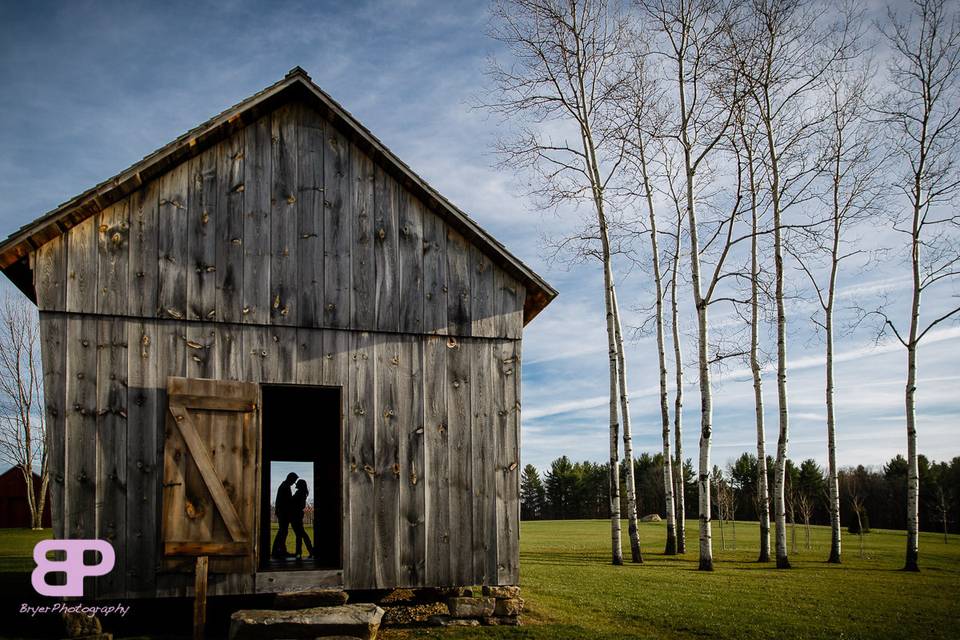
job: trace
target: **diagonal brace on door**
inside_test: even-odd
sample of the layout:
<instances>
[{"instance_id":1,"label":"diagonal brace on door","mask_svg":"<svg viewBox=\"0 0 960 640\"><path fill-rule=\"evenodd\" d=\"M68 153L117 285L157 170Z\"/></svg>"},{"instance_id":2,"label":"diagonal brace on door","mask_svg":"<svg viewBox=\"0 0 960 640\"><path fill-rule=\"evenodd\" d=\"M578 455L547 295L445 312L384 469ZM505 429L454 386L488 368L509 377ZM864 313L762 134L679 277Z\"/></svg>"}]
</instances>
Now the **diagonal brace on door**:
<instances>
[{"instance_id":1,"label":"diagonal brace on door","mask_svg":"<svg viewBox=\"0 0 960 640\"><path fill-rule=\"evenodd\" d=\"M194 423L185 405L171 398L168 408L175 421L193 459L233 541L244 542L248 540L248 533L242 523L234 505L230 499L222 482L214 468L213 462L206 447L199 436Z\"/></svg>"}]
</instances>

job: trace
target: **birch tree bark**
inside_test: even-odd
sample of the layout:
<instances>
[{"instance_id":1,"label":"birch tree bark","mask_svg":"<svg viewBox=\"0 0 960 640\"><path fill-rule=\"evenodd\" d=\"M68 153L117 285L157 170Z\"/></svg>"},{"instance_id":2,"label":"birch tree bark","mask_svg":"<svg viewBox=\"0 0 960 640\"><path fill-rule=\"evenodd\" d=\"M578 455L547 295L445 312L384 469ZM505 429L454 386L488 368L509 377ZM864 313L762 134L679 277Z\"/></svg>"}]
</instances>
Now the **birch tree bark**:
<instances>
[{"instance_id":1,"label":"birch tree bark","mask_svg":"<svg viewBox=\"0 0 960 640\"><path fill-rule=\"evenodd\" d=\"M623 118L613 127L626 149L625 157L636 176L624 188L632 196L635 189L647 208L647 231L650 235L652 271L655 301L653 307L658 353L663 456L665 462L663 466L664 498L667 530L666 553L673 556L676 552L676 540L673 489L672 458L670 452L670 420L665 360L663 275L661 271L654 200L654 188L650 170L651 154L649 145L663 136L663 122L656 83L650 76L647 66L651 54L636 42L629 82L624 83L624 92L620 99L623 104ZM626 405L621 403L623 415L628 416ZM626 456L632 460L632 449Z\"/></svg>"},{"instance_id":2,"label":"birch tree bark","mask_svg":"<svg viewBox=\"0 0 960 640\"><path fill-rule=\"evenodd\" d=\"M741 135L747 160L747 167L751 214L750 255L750 349L749 362L753 380L757 450L757 497L759 528L760 533L758 562L770 562L770 519L767 475L763 393L762 388L762 365L759 353L759 327L761 322L760 305L760 260L758 243L760 238L758 203L758 187L755 174L754 141L747 135L744 125L741 125Z\"/></svg>"},{"instance_id":3,"label":"birch tree bark","mask_svg":"<svg viewBox=\"0 0 960 640\"><path fill-rule=\"evenodd\" d=\"M784 217L789 206L803 200L812 169L803 160L810 153L803 148L823 121L816 99L826 74L840 61L852 55L856 37L847 28L857 17L843 12L838 21L826 17L819 6L799 0L757 0L746 5L742 18L730 32L729 46L743 76L765 140L764 159L768 175L773 230L774 280L776 312L778 436L774 486L776 518L776 562L778 568L790 568L786 541L785 476L789 436L789 420L787 370L787 317L784 296L786 237L787 224Z\"/></svg>"},{"instance_id":4,"label":"birch tree bark","mask_svg":"<svg viewBox=\"0 0 960 640\"><path fill-rule=\"evenodd\" d=\"M626 465L626 481L628 520L628 532L631 548L631 560L635 563L643 563L639 540L639 534L637 514L637 502L635 476L633 461L632 432L630 417L627 383L626 362L619 309L615 288L611 287L611 307L613 311L615 326L615 337L616 343L620 414L622 418L623 430L624 458Z\"/></svg>"},{"instance_id":5,"label":"birch tree bark","mask_svg":"<svg viewBox=\"0 0 960 640\"><path fill-rule=\"evenodd\" d=\"M683 371L679 326L679 311L677 293L677 282L681 249L682 217L678 211L676 216L675 245L672 260L670 289L671 303L671 325L675 372L674 424L675 454L674 468L677 553L682 554L686 553L685 540L685 479L682 440Z\"/></svg>"},{"instance_id":6,"label":"birch tree bark","mask_svg":"<svg viewBox=\"0 0 960 640\"><path fill-rule=\"evenodd\" d=\"M822 134L824 151L819 163L827 183L822 198L828 210L825 228L812 227L802 232L813 239L813 245L800 252L791 251L797 263L806 274L814 290L823 320L813 320L825 334L825 398L828 456L827 477L828 508L831 522L831 545L828 563L840 563L842 558L841 543L839 473L836 457L836 412L834 354L837 284L842 262L864 252L854 247L848 249L847 232L852 225L878 213L884 188L880 170L884 166L885 154L875 152L878 133L867 100L867 89L873 69L868 66L858 70L844 64L826 80L825 95L831 106ZM826 254L826 282L822 283L812 264L822 252Z\"/></svg>"},{"instance_id":7,"label":"birch tree bark","mask_svg":"<svg viewBox=\"0 0 960 640\"><path fill-rule=\"evenodd\" d=\"M720 96L716 93L721 87L728 92L736 83L735 78L724 77L724 67L719 64L722 51L716 47L725 32L729 7L720 2L693 2L686 0L667 2L639 0L646 15L663 36L664 56L670 63L670 80L677 97L674 136L678 142L683 159L683 200L689 240L690 275L697 320L697 353L701 416L698 466L699 570L713 570L710 479L711 467L710 458L713 426L712 409L712 388L709 351L710 337L708 308L730 244L723 247L712 278L703 278L701 272L701 255L704 249L700 242L697 202L698 180L697 172L716 150L730 126L736 94ZM729 243L739 201L730 216L720 227L728 229L727 239Z\"/></svg>"},{"instance_id":8,"label":"birch tree bark","mask_svg":"<svg viewBox=\"0 0 960 640\"><path fill-rule=\"evenodd\" d=\"M674 506L672 465L670 435L670 413L669 409L665 345L663 301L664 297L656 219L652 187L648 168L646 148L641 132L637 132L644 196L647 206L653 276L655 287L655 326L658 355L659 393L661 420L663 467L663 475L667 534L665 548L665 555L673 555L677 554L676 519Z\"/></svg>"},{"instance_id":9,"label":"birch tree bark","mask_svg":"<svg viewBox=\"0 0 960 640\"><path fill-rule=\"evenodd\" d=\"M921 298L936 288L948 291L960 280L960 254L957 249L960 218L951 204L960 190L958 147L960 143L960 26L956 6L941 0L913 0L906 18L889 9L889 26L883 32L893 51L890 61L889 79L893 89L881 111L893 128L895 149L904 168L902 192L908 202L908 211L893 228L908 237L907 249L911 278L911 291L906 332L901 331L889 312L880 309L885 328L889 328L906 350L906 380L904 397L908 460L907 497L907 538L904 570L919 571L919 477L916 406L918 350L923 338L938 325L957 317L960 307L939 309L935 318L927 320L922 317Z\"/></svg>"},{"instance_id":10,"label":"birch tree bark","mask_svg":"<svg viewBox=\"0 0 960 640\"><path fill-rule=\"evenodd\" d=\"M485 106L509 120L508 135L497 147L505 162L534 177L531 195L548 209L570 202L589 203L593 216L589 224L593 244L583 254L599 257L603 271L603 292L609 368L609 469L612 563L622 565L619 487L619 461L620 413L622 404L625 445L630 439L625 357L618 339L619 310L616 302L609 218L607 214L608 186L620 173L623 149L606 135L597 136L616 109L617 83L624 81L621 62L627 43L623 17L603 0L497 0L493 6L493 36L505 45L512 57L510 64L493 64L490 73L496 88L496 99ZM640 561L635 509L635 490L632 473L627 473L627 490L631 505L631 547L634 559ZM553 131L542 126L545 121L563 122L576 137L574 142L553 138ZM624 460L632 472L632 458Z\"/></svg>"}]
</instances>

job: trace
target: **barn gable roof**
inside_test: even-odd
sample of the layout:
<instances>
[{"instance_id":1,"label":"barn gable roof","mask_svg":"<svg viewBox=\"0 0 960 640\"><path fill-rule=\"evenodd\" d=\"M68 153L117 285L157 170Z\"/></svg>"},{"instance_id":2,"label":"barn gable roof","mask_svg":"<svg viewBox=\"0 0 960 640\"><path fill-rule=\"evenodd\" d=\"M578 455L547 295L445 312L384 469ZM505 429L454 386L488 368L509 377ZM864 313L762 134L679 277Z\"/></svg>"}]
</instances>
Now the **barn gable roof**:
<instances>
[{"instance_id":1,"label":"barn gable roof","mask_svg":"<svg viewBox=\"0 0 960 640\"><path fill-rule=\"evenodd\" d=\"M205 150L262 116L289 102L300 100L314 107L406 188L417 195L428 207L526 287L524 324L528 323L557 295L557 291L469 217L415 173L355 118L313 82L303 68L295 67L284 78L192 129L118 174L85 191L16 231L0 244L0 267L8 278L32 300L36 300L29 257L34 250L86 219Z\"/></svg>"}]
</instances>

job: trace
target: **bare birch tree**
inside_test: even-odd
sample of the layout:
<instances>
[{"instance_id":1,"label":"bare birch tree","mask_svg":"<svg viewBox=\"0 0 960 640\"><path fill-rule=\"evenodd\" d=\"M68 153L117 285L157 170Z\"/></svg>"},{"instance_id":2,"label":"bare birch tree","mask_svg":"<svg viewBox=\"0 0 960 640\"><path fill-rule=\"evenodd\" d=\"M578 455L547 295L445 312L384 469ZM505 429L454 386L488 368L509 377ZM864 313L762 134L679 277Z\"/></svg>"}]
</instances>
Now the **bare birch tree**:
<instances>
[{"instance_id":1,"label":"bare birch tree","mask_svg":"<svg viewBox=\"0 0 960 640\"><path fill-rule=\"evenodd\" d=\"M674 408L673 425L675 448L675 454L673 475L674 485L677 549L677 553L682 554L686 553L685 538L685 492L686 488L682 441L683 374L682 349L680 338L678 293L678 282L680 258L682 247L682 229L683 215L678 205L675 209L674 247L671 257L670 297L671 315L671 335L674 354L675 379L674 384Z\"/></svg>"},{"instance_id":2,"label":"bare birch tree","mask_svg":"<svg viewBox=\"0 0 960 640\"><path fill-rule=\"evenodd\" d=\"M892 50L888 80L893 88L882 111L893 128L894 152L903 165L902 181L899 186L907 205L894 229L906 237L906 250L911 276L911 294L907 322L897 321L890 310L880 310L885 325L907 351L905 397L908 462L906 571L918 571L919 481L916 417L918 350L922 341L935 327L956 317L960 311L954 300L936 310L930 319L922 318L921 297L936 297L937 290L944 299L960 279L960 217L955 208L960 189L960 168L958 154L960 139L960 21L955 4L940 0L913 0L906 18L890 8L888 23L883 32Z\"/></svg>"},{"instance_id":3,"label":"bare birch tree","mask_svg":"<svg viewBox=\"0 0 960 640\"><path fill-rule=\"evenodd\" d=\"M770 562L770 516L768 482L766 464L765 421L762 382L763 364L761 360L759 334L761 323L761 274L759 242L761 235L759 223L760 211L760 188L755 155L758 144L756 121L747 119L744 109L737 120L747 168L750 216L750 266L749 270L750 298L750 310L748 322L750 329L749 366L751 371L754 394L757 458L760 462L757 466L757 512L759 523L759 549L758 562Z\"/></svg>"},{"instance_id":4,"label":"bare birch tree","mask_svg":"<svg viewBox=\"0 0 960 640\"><path fill-rule=\"evenodd\" d=\"M663 475L667 534L665 548L665 555L675 555L677 551L676 526L670 433L669 393L667 376L664 305L665 301L664 282L662 267L652 171L653 148L661 148L662 118L659 107L659 93L647 70L647 52L636 52L630 81L624 84L624 94L621 99L624 109L623 138L629 164L636 176L639 197L646 207L646 230L650 243L650 264L654 289L654 323L658 358L659 400L661 419L662 451L664 461Z\"/></svg>"},{"instance_id":5,"label":"bare birch tree","mask_svg":"<svg viewBox=\"0 0 960 640\"><path fill-rule=\"evenodd\" d=\"M776 540L776 559L778 568L790 568L786 544L785 475L789 433L789 416L787 386L787 321L785 301L785 273L784 258L787 226L785 219L786 209L806 198L813 163L808 160L810 153L804 146L823 119L815 107L815 98L826 74L838 61L848 56L852 41L847 30L848 16L841 14L839 21L832 21L822 5L810 0L754 0L746 4L744 14L735 29L731 29L730 47L734 52L767 144L764 156L768 176L773 227L775 300L777 312L777 378L779 431L775 472Z\"/></svg>"},{"instance_id":6,"label":"bare birch tree","mask_svg":"<svg viewBox=\"0 0 960 640\"><path fill-rule=\"evenodd\" d=\"M547 208L567 203L588 203L592 209L603 273L609 367L610 496L612 563L622 565L619 486L619 448L620 412L627 408L625 360L618 337L619 313L616 296L609 222L610 196L607 190L622 166L623 149L608 123L616 106L617 86L622 78L620 63L626 44L623 18L604 0L500 0L494 3L492 36L507 46L511 59L508 64L492 63L490 73L499 97L486 106L517 124L517 133L511 140L501 142L499 150L510 166L535 173L540 186L534 193ZM627 458L628 513L633 561L640 561L635 491L632 479L632 459ZM576 142L568 142L564 133L549 135L545 124L569 133ZM625 444L630 442L629 419L623 421Z\"/></svg>"},{"instance_id":7,"label":"bare birch tree","mask_svg":"<svg viewBox=\"0 0 960 640\"><path fill-rule=\"evenodd\" d=\"M825 352L825 397L828 457L828 506L831 522L831 545L828 563L841 563L840 497L836 451L836 413L834 360L835 316L838 277L843 263L864 252L855 238L849 237L853 226L878 212L883 192L881 170L884 165L884 155L877 152L876 140L878 131L871 121L867 93L873 69L867 66L857 70L845 65L828 76L824 93L830 107L822 132L822 154L819 167L827 182L821 196L827 210L827 225L811 227L803 232L814 243L797 252L786 245L796 262L808 277L819 309L812 321L824 332ZM825 254L826 265L817 264Z\"/></svg>"},{"instance_id":8,"label":"bare birch tree","mask_svg":"<svg viewBox=\"0 0 960 640\"><path fill-rule=\"evenodd\" d=\"M35 310L20 296L7 293L3 298L0 310L0 457L22 472L26 489L26 498L31 516L32 529L42 529L42 515L44 510L49 479L45 416L43 400L39 328ZM34 476L36 472L40 479L40 487L35 487Z\"/></svg>"},{"instance_id":9,"label":"bare birch tree","mask_svg":"<svg viewBox=\"0 0 960 640\"><path fill-rule=\"evenodd\" d=\"M672 136L678 142L683 158L684 193L683 198L690 243L690 276L697 318L698 373L701 403L701 420L698 474L699 514L699 569L713 570L711 530L710 455L712 432L712 386L708 308L711 303L727 256L735 219L739 209L740 183L738 179L734 205L729 216L719 223L712 238L726 238L727 244L722 243L712 276L704 278L701 273L702 254L710 242L701 244L699 233L702 223L696 205L700 192L697 173L707 171L709 163L729 129L732 119L736 80L727 73L728 69L722 62L724 55L723 39L730 8L725 2L682 0L638 0L646 18L662 35L662 56L677 98Z\"/></svg>"}]
</instances>

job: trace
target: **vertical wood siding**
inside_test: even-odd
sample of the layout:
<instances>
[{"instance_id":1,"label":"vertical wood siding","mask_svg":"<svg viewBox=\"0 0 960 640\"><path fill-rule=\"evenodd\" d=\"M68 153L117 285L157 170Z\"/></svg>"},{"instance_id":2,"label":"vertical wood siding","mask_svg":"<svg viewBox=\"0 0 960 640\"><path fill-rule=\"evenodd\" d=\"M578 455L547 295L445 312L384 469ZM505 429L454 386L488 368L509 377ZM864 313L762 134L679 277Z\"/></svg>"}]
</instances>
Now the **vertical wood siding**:
<instances>
[{"instance_id":1,"label":"vertical wood siding","mask_svg":"<svg viewBox=\"0 0 960 640\"><path fill-rule=\"evenodd\" d=\"M53 517L57 536L108 538L117 546L117 569L97 584L97 596L189 593L184 576L157 572L166 382L172 376L287 384L322 384L342 387L343 583L348 588L516 583L518 579L519 352L525 289L312 110L291 104L259 120L40 248L34 255L35 283L41 315L46 411L51 437ZM211 594L251 591L254 577L212 575Z\"/></svg>"}]
</instances>

